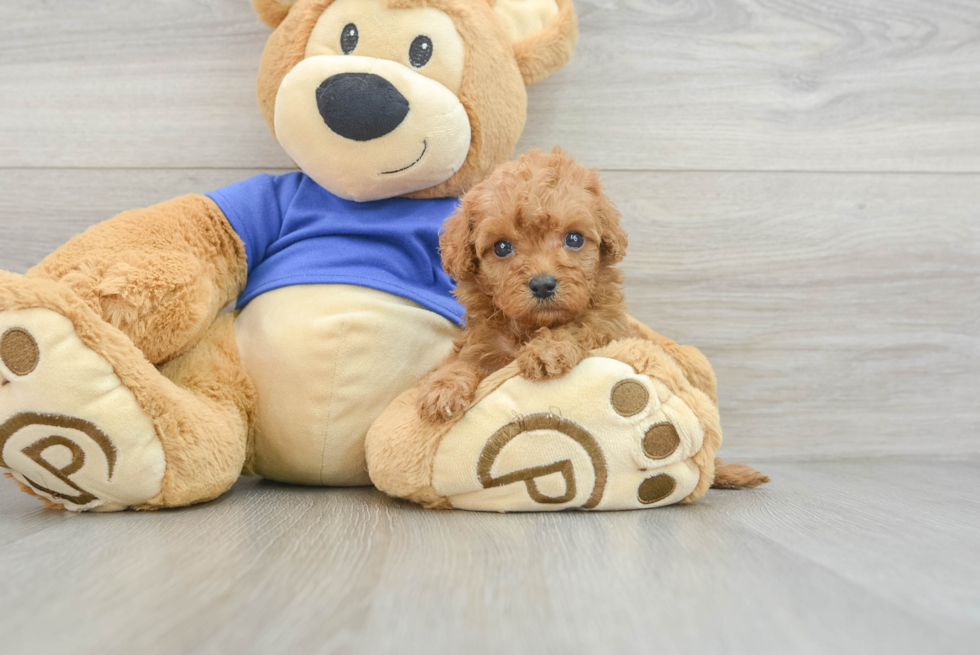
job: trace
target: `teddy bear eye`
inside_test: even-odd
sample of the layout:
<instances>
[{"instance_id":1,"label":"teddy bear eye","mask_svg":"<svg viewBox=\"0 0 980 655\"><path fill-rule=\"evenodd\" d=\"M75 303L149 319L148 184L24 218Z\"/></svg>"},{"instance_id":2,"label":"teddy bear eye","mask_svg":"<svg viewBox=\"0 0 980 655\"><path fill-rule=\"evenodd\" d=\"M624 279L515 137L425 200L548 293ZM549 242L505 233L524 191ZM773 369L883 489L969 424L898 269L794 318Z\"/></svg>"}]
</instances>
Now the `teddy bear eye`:
<instances>
[{"instance_id":1,"label":"teddy bear eye","mask_svg":"<svg viewBox=\"0 0 980 655\"><path fill-rule=\"evenodd\" d=\"M409 58L412 65L416 68L420 68L426 65L431 58L433 51L433 45L430 38L423 35L418 35L413 41L410 47L409 54Z\"/></svg>"},{"instance_id":2,"label":"teddy bear eye","mask_svg":"<svg viewBox=\"0 0 980 655\"><path fill-rule=\"evenodd\" d=\"M504 240L498 240L494 245L494 252L498 257L503 258L508 256L513 253L513 248L512 244L508 241Z\"/></svg>"},{"instance_id":3,"label":"teddy bear eye","mask_svg":"<svg viewBox=\"0 0 980 655\"><path fill-rule=\"evenodd\" d=\"M356 25L352 23L348 23L342 30L340 42L341 42L341 49L345 55L350 54L357 46L359 39L359 33Z\"/></svg>"},{"instance_id":4,"label":"teddy bear eye","mask_svg":"<svg viewBox=\"0 0 980 655\"><path fill-rule=\"evenodd\" d=\"M580 249L584 244L584 238L582 234L577 232L568 232L565 237L565 246L571 249Z\"/></svg>"}]
</instances>

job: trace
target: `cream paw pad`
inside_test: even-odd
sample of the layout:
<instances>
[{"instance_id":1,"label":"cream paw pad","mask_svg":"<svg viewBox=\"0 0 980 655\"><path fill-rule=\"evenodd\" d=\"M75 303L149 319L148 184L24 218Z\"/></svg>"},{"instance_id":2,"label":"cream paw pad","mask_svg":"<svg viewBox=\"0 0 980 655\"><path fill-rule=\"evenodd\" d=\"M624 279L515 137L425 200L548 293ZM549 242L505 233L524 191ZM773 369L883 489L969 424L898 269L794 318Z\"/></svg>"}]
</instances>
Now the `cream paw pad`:
<instances>
[{"instance_id":1,"label":"cream paw pad","mask_svg":"<svg viewBox=\"0 0 980 655\"><path fill-rule=\"evenodd\" d=\"M377 470L375 482L382 489L432 506L484 511L624 510L664 506L701 496L713 477L713 455L721 440L716 407L705 394L690 385L675 362L658 346L642 340L625 340L595 352L563 378L533 383L520 377L512 366L484 381L474 405L449 427L437 428L405 413L398 402L392 407L405 422L398 427L389 422L394 416L383 416L369 435L369 458L382 429L396 436L412 430L439 430L431 439L429 486L406 495L404 487L388 484L394 475L383 467Z\"/></svg>"},{"instance_id":2,"label":"cream paw pad","mask_svg":"<svg viewBox=\"0 0 980 655\"><path fill-rule=\"evenodd\" d=\"M37 495L70 510L112 511L143 503L160 491L165 465L164 453L151 421L141 409L132 392L124 386L108 361L82 343L70 319L47 308L31 308L0 312L0 466Z\"/></svg>"}]
</instances>

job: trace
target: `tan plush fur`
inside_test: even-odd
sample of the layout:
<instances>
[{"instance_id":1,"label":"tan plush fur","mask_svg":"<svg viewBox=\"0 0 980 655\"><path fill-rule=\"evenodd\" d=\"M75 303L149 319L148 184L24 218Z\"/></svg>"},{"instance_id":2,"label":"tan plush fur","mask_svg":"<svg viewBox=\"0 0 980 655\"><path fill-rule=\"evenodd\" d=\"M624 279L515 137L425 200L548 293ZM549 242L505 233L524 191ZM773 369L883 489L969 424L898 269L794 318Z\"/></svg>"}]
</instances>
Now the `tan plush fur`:
<instances>
[{"instance_id":1,"label":"tan plush fur","mask_svg":"<svg viewBox=\"0 0 980 655\"><path fill-rule=\"evenodd\" d=\"M199 346L167 369L177 382L188 385L189 389L178 387L147 361L143 354L125 334L105 321L67 285L0 272L0 311L21 309L42 308L57 312L70 320L83 344L107 360L120 380L134 395L141 408L151 420L164 451L167 467L160 494L138 509L180 506L212 499L226 491L240 474L246 458L247 428L245 419L254 402L251 386L239 365L229 317L224 317L208 329Z\"/></svg>"},{"instance_id":2,"label":"tan plush fur","mask_svg":"<svg viewBox=\"0 0 980 655\"><path fill-rule=\"evenodd\" d=\"M248 461L252 451L248 436L256 400L254 385L242 369L234 332L234 315L227 314L218 318L199 343L189 352L161 367L160 372L175 385L160 385L170 401L179 401L180 406L173 416L166 442L171 446L167 456L167 473L164 479L164 490L155 502L162 506L178 506L213 499L228 489L248 466Z\"/></svg>"},{"instance_id":3,"label":"tan plush fur","mask_svg":"<svg viewBox=\"0 0 980 655\"><path fill-rule=\"evenodd\" d=\"M257 81L257 98L261 112L273 135L275 135L274 119L276 98L283 79L290 70L303 60L309 38L318 19L334 0L301 0L278 25L266 42L260 64Z\"/></svg>"},{"instance_id":4,"label":"tan plush fur","mask_svg":"<svg viewBox=\"0 0 980 655\"><path fill-rule=\"evenodd\" d=\"M642 338L652 341L663 348L666 352L672 356L684 372L691 384L702 391L717 405L718 401L716 376L707 358L694 346L680 345L669 339L657 333L647 326L630 317L632 327L639 332Z\"/></svg>"},{"instance_id":5,"label":"tan plush fur","mask_svg":"<svg viewBox=\"0 0 980 655\"><path fill-rule=\"evenodd\" d=\"M84 301L106 321L124 333L151 362L158 363L187 350L199 340L223 307L236 298L245 285L246 261L244 246L216 204L205 196L188 195L144 209L127 211L76 236L27 273L28 278L58 281Z\"/></svg>"},{"instance_id":6,"label":"tan plush fur","mask_svg":"<svg viewBox=\"0 0 980 655\"><path fill-rule=\"evenodd\" d=\"M424 420L416 410L418 387L405 392L391 404L373 425L367 436L367 459L373 483L385 493L410 500L431 508L449 507L449 500L438 494L432 486L433 462L441 440L464 415L460 413L438 423ZM700 473L696 489L683 501L689 502L701 497L712 484L715 474L715 453L721 444L722 438L717 408L706 394L691 384L686 373L664 348L645 339L630 338L618 341L589 353L593 356L615 359L631 365L636 371L661 381L690 408L704 428L704 440L701 450L692 458ZM516 361L487 377L480 386L473 402L477 404L500 387L505 381L522 374ZM672 343L659 335L659 339Z\"/></svg>"},{"instance_id":7,"label":"tan plush fur","mask_svg":"<svg viewBox=\"0 0 980 655\"><path fill-rule=\"evenodd\" d=\"M467 328L456 341L451 356L421 383L418 401L420 414L436 422L463 410L486 375L516 359L524 377L532 381L563 376L592 350L629 335L639 336L628 321L621 288L622 274L614 267L625 255L627 238L619 224L619 216L596 176L557 148L550 153L535 150L505 164L464 196L459 209L447 222L441 241L444 266L457 283L455 294L466 309ZM536 299L528 286L535 276L552 275L558 285L552 298ZM493 251L496 243L506 243L512 251L504 258ZM575 249L565 244L568 235L576 235L583 243Z\"/></svg>"},{"instance_id":8,"label":"tan plush fur","mask_svg":"<svg viewBox=\"0 0 980 655\"><path fill-rule=\"evenodd\" d=\"M556 20L543 31L520 41L514 45L516 59L525 84L530 85L540 82L567 63L575 48L578 36L577 20L571 0L557 0L559 15Z\"/></svg>"},{"instance_id":9,"label":"tan plush fur","mask_svg":"<svg viewBox=\"0 0 980 655\"><path fill-rule=\"evenodd\" d=\"M459 98L467 112L471 127L471 146L464 164L452 177L436 186L407 195L414 198L452 197L460 195L485 178L499 164L511 156L525 124L527 104L525 85L543 79L563 66L569 59L577 41L577 29L571 0L559 0L560 12L557 22L540 33L513 44L495 15L489 2L469 0L390 0L393 8L426 6L441 10L451 17L465 45L465 67ZM274 134L275 104L278 90L286 74L304 58L307 43L317 20L334 0L298 0L267 41L259 70L257 92L259 104L267 123ZM266 0L256 0L257 5L279 5ZM277 9L261 14L278 17Z\"/></svg>"},{"instance_id":10,"label":"tan plush fur","mask_svg":"<svg viewBox=\"0 0 980 655\"><path fill-rule=\"evenodd\" d=\"M488 4L451 0L432 0L426 4L441 9L451 16L466 46L465 67L459 98L467 112L471 127L471 143L469 152L463 166L448 180L432 188L408 195L417 198L450 197L460 195L489 175L497 165L511 157L526 121L527 97L524 82L514 56L513 46Z\"/></svg>"},{"instance_id":11,"label":"tan plush fur","mask_svg":"<svg viewBox=\"0 0 980 655\"><path fill-rule=\"evenodd\" d=\"M252 5L254 10L263 22L270 27L275 28L285 19L292 5L295 4L296 0L287 0L283 1L273 0L252 0Z\"/></svg>"},{"instance_id":12,"label":"tan plush fur","mask_svg":"<svg viewBox=\"0 0 980 655\"><path fill-rule=\"evenodd\" d=\"M417 388L412 388L395 399L369 429L365 444L367 464L372 483L385 493L393 496L407 499L429 508L451 508L445 498L436 492L432 485L433 463L438 446L451 424L436 425L422 422L416 411Z\"/></svg>"}]
</instances>

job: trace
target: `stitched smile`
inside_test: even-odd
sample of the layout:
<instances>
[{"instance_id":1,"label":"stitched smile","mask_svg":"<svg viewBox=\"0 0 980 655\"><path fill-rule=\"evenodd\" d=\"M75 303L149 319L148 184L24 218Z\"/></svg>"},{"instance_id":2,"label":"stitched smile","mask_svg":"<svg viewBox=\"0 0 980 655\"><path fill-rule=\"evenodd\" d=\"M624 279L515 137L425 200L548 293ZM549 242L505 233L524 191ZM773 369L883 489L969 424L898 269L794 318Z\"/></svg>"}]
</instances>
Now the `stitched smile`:
<instances>
[{"instance_id":1,"label":"stitched smile","mask_svg":"<svg viewBox=\"0 0 980 655\"><path fill-rule=\"evenodd\" d=\"M396 170L379 173L382 175L386 175L402 172L409 169L417 164L423 157L426 152L427 148L427 141L423 141L423 150L419 157L411 164L405 167Z\"/></svg>"}]
</instances>

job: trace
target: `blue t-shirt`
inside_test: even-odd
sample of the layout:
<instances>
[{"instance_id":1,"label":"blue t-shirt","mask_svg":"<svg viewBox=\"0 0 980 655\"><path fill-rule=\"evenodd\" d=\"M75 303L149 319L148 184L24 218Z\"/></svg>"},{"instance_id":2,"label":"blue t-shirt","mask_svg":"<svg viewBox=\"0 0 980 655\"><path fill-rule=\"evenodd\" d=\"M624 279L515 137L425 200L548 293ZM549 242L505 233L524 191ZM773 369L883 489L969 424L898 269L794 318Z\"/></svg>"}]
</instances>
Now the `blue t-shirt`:
<instances>
[{"instance_id":1,"label":"blue t-shirt","mask_svg":"<svg viewBox=\"0 0 980 655\"><path fill-rule=\"evenodd\" d=\"M260 175L228 186L208 194L219 206L245 245L248 271L247 284L237 303L239 309L261 293L285 286L328 283L357 285L383 291L409 299L460 324L464 311L451 294L454 284L442 268L438 249L439 233L442 223L459 206L456 198L420 200L397 198L361 203L340 199L300 172L279 176Z\"/></svg>"}]
</instances>

